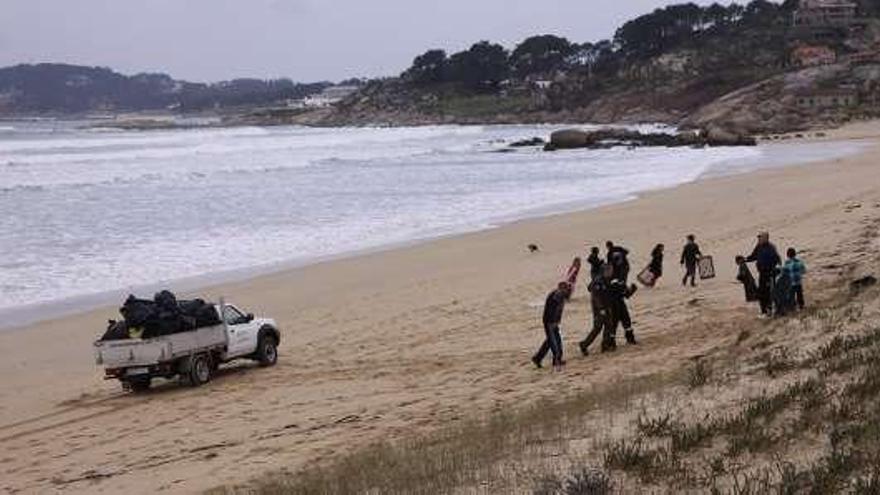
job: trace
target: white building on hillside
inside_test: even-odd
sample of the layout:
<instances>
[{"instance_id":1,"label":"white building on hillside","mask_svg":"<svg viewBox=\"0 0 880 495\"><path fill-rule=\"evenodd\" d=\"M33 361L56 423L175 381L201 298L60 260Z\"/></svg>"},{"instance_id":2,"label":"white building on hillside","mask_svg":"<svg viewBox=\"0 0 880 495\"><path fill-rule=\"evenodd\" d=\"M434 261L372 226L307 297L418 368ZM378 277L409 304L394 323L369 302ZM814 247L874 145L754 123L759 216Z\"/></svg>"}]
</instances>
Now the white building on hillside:
<instances>
[{"instance_id":1,"label":"white building on hillside","mask_svg":"<svg viewBox=\"0 0 880 495\"><path fill-rule=\"evenodd\" d=\"M318 108L328 107L359 91L360 86L351 86L332 86L325 89L319 94L310 96L303 100L303 104L307 107Z\"/></svg>"}]
</instances>

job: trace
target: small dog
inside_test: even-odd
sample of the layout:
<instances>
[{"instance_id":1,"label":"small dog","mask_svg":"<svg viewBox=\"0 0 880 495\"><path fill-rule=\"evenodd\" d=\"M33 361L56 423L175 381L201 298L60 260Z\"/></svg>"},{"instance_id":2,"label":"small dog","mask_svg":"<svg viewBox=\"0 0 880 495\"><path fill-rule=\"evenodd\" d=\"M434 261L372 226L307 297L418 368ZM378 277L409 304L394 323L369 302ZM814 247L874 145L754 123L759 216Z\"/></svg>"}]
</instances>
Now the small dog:
<instances>
[{"instance_id":1,"label":"small dog","mask_svg":"<svg viewBox=\"0 0 880 495\"><path fill-rule=\"evenodd\" d=\"M536 253L540 251L538 245L534 244L530 244L527 246L530 253Z\"/></svg>"}]
</instances>

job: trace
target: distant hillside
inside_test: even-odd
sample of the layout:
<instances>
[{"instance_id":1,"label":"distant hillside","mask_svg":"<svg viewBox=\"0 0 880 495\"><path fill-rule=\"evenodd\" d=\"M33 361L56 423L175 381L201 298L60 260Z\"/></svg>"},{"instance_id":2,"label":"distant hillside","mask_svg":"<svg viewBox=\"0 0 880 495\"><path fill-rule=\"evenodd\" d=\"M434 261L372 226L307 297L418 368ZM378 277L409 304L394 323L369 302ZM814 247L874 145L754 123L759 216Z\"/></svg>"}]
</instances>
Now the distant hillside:
<instances>
[{"instance_id":1,"label":"distant hillside","mask_svg":"<svg viewBox=\"0 0 880 495\"><path fill-rule=\"evenodd\" d=\"M96 111L127 111L169 109L191 111L222 107L264 104L308 96L324 89L329 83L298 84L286 79L269 80L239 79L212 84L194 83L175 80L165 74L141 74L126 76L105 68L58 64L39 64L35 65L19 65L0 69L0 114L69 113Z\"/></svg>"},{"instance_id":2,"label":"distant hillside","mask_svg":"<svg viewBox=\"0 0 880 495\"><path fill-rule=\"evenodd\" d=\"M825 11L799 11L801 2L790 0L780 3L758 0L746 4L699 6L694 3L671 5L629 21L617 29L613 39L578 44L554 35L535 36L525 40L511 50L484 40L461 52L450 55L436 48L416 57L411 67L395 78L372 82L359 93L338 104L332 113L312 116L315 124L394 124L546 122L657 122L734 127L737 132L758 133L793 130L875 114L874 95L880 61L878 19L880 0L867 0L851 6L845 19L827 17ZM839 90L855 94L856 104L839 106L834 98L800 100L796 95ZM779 91L769 91L759 82L777 80L790 73L797 83L772 86ZM733 109L724 105L725 96L740 92ZM796 25L795 19L811 16L809 26ZM851 58L860 57L856 68Z\"/></svg>"},{"instance_id":3,"label":"distant hillside","mask_svg":"<svg viewBox=\"0 0 880 495\"><path fill-rule=\"evenodd\" d=\"M745 4L699 6L693 3L670 5L623 23L611 39L580 43L550 34L529 37L511 49L485 40L453 55L435 48L415 57L411 66L398 76L370 81L342 100L322 96L320 105L282 105L284 101L298 99L321 92L330 83L298 84L286 79L272 80L241 79L213 84L198 84L175 80L165 74L120 75L108 69L49 64L16 66L0 70L0 114L170 109L184 111L230 107L225 124L378 125L561 122L661 122L692 127L722 127L735 133L775 133L836 124L854 119L880 116L880 0L786 0L780 3L756 0Z\"/></svg>"}]
</instances>

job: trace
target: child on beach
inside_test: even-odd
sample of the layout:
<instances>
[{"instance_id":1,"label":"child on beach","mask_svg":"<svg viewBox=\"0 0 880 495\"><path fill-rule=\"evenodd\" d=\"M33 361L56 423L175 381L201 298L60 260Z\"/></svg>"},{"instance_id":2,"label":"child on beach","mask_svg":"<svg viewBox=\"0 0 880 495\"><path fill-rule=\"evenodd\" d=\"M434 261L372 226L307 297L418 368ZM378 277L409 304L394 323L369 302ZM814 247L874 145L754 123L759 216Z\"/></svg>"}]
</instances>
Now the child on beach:
<instances>
[{"instance_id":1,"label":"child on beach","mask_svg":"<svg viewBox=\"0 0 880 495\"><path fill-rule=\"evenodd\" d=\"M738 267L737 280L743 285L746 302L753 302L758 300L758 290L756 282L747 265L745 257L741 256L736 256L735 261Z\"/></svg>"},{"instance_id":2,"label":"child on beach","mask_svg":"<svg viewBox=\"0 0 880 495\"><path fill-rule=\"evenodd\" d=\"M782 268L783 273L787 274L790 280L792 296L799 309L803 309L805 305L803 289L803 276L806 272L806 265L797 256L797 251L793 248L789 248L786 254L787 259Z\"/></svg>"},{"instance_id":3,"label":"child on beach","mask_svg":"<svg viewBox=\"0 0 880 495\"><path fill-rule=\"evenodd\" d=\"M571 294L576 286L576 284L582 265L582 261L580 257L575 257L571 265L566 274L564 281L568 283L572 290L569 293L568 299L570 300Z\"/></svg>"}]
</instances>

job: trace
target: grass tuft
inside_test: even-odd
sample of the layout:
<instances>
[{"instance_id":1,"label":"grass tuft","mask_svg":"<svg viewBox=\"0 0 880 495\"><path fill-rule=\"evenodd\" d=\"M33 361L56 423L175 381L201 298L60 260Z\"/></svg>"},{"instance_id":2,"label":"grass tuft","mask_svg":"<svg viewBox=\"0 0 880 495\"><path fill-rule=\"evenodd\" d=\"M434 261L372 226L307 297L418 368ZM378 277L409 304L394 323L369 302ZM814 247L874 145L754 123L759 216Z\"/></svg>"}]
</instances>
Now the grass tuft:
<instances>
[{"instance_id":1,"label":"grass tuft","mask_svg":"<svg viewBox=\"0 0 880 495\"><path fill-rule=\"evenodd\" d=\"M553 476L544 476L538 483L532 494L536 495L610 495L614 490L614 484L610 475L605 471L593 468L583 468L564 478Z\"/></svg>"},{"instance_id":2,"label":"grass tuft","mask_svg":"<svg viewBox=\"0 0 880 495\"><path fill-rule=\"evenodd\" d=\"M709 381L711 374L711 367L705 360L701 359L695 362L693 366L689 369L688 378L688 384L691 389L699 388L706 385Z\"/></svg>"}]
</instances>

